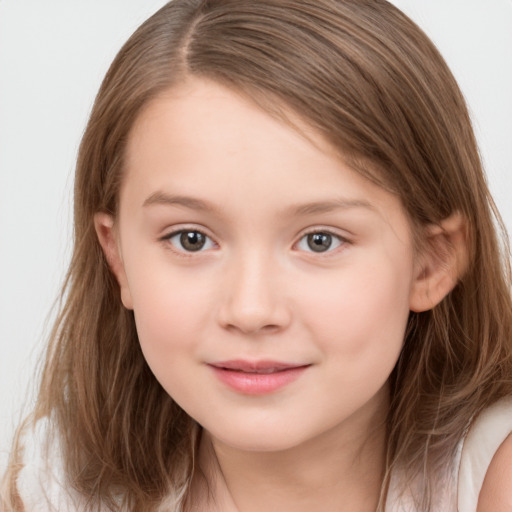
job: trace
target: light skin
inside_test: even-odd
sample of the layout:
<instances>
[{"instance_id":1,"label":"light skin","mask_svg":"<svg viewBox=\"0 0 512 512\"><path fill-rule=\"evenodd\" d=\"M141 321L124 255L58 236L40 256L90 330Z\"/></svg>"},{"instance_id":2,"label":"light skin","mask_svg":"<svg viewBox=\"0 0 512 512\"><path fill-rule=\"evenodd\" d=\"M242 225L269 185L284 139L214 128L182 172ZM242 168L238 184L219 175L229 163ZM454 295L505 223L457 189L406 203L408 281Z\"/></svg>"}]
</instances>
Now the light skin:
<instances>
[{"instance_id":1,"label":"light skin","mask_svg":"<svg viewBox=\"0 0 512 512\"><path fill-rule=\"evenodd\" d=\"M295 117L298 130L276 119L234 91L211 82L191 79L149 103L136 122L129 138L118 216L97 213L95 222L99 240L120 286L124 306L133 309L142 350L157 379L178 404L204 427L199 460L209 477L219 511L368 511L376 508L383 471L385 442L384 421L388 404L387 380L400 354L409 312L430 309L450 291L464 262L463 221L456 215L439 226L426 228L423 237L439 242L424 247L446 246L442 258L415 250L411 226L398 198L352 171L320 136ZM217 361L279 361L305 368L295 380L270 392L249 394L226 385L211 368ZM213 505L197 501L197 510L214 510Z\"/></svg>"},{"instance_id":2,"label":"light skin","mask_svg":"<svg viewBox=\"0 0 512 512\"><path fill-rule=\"evenodd\" d=\"M509 435L496 452L487 471L479 497L477 512L512 512L512 435Z\"/></svg>"}]
</instances>

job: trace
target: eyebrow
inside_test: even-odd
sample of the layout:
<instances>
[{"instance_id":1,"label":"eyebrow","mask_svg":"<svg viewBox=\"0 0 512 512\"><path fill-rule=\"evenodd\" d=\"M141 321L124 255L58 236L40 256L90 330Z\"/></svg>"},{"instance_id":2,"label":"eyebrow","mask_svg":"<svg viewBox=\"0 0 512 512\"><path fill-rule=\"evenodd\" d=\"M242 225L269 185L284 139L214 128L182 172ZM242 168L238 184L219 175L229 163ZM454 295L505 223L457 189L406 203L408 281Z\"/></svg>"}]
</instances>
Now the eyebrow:
<instances>
[{"instance_id":1,"label":"eyebrow","mask_svg":"<svg viewBox=\"0 0 512 512\"><path fill-rule=\"evenodd\" d=\"M294 207L292 207L291 212L297 215L309 215L321 213L327 213L335 210L342 209L342 210L358 208L367 209L373 211L377 211L376 207L371 203L365 200L340 198L335 200L327 201L321 201L308 203Z\"/></svg>"},{"instance_id":2,"label":"eyebrow","mask_svg":"<svg viewBox=\"0 0 512 512\"><path fill-rule=\"evenodd\" d=\"M373 211L377 211L376 206L365 200L340 198L336 200L311 202L290 207L286 213L293 215L298 215L303 216L329 212L340 209L344 210L361 208ZM143 207L155 205L182 206L193 210L209 212L216 212L217 208L211 203L205 200L182 195L175 195L166 193L162 191L158 191L151 194L143 203Z\"/></svg>"},{"instance_id":3,"label":"eyebrow","mask_svg":"<svg viewBox=\"0 0 512 512\"><path fill-rule=\"evenodd\" d=\"M159 191L158 191L151 194L143 203L143 207L154 205L183 206L187 208L195 210L211 212L217 210L214 206L208 202L200 199L181 195L174 195Z\"/></svg>"}]
</instances>

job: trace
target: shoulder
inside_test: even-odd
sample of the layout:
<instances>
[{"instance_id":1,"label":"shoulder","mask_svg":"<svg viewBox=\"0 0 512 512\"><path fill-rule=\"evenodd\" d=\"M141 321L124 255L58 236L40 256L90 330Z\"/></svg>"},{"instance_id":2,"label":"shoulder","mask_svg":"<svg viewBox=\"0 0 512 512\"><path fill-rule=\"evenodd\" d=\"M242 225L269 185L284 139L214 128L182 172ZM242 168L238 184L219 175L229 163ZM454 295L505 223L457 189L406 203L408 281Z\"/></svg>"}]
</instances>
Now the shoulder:
<instances>
[{"instance_id":1,"label":"shoulder","mask_svg":"<svg viewBox=\"0 0 512 512\"><path fill-rule=\"evenodd\" d=\"M51 421L47 418L42 418L34 425L25 429L21 438L21 446L22 454L21 467L16 482L17 491L25 509L32 512L62 510L70 512L80 509L77 497L73 495L66 482L62 453L58 439L51 427Z\"/></svg>"},{"instance_id":2,"label":"shoulder","mask_svg":"<svg viewBox=\"0 0 512 512\"><path fill-rule=\"evenodd\" d=\"M512 434L510 434L500 446L495 454L487 471L479 497L477 512L508 512L512 511Z\"/></svg>"},{"instance_id":3,"label":"shoulder","mask_svg":"<svg viewBox=\"0 0 512 512\"><path fill-rule=\"evenodd\" d=\"M499 400L488 408L474 420L463 443L458 476L458 504L460 512L512 512L512 456L512 397Z\"/></svg>"}]
</instances>

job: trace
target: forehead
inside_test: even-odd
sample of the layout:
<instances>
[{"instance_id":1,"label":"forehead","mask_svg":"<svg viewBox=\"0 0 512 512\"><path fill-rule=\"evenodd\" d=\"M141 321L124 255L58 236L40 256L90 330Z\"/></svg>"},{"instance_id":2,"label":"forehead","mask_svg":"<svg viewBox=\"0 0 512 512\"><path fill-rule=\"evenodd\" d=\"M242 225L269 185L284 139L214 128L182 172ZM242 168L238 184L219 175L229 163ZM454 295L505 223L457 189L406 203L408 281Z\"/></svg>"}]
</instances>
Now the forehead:
<instances>
[{"instance_id":1,"label":"forehead","mask_svg":"<svg viewBox=\"0 0 512 512\"><path fill-rule=\"evenodd\" d=\"M385 214L391 209L401 212L400 200L351 169L327 141L305 122L282 107L280 111L286 113L286 120L271 115L255 103L233 90L210 81L192 80L167 91L147 105L138 118L130 134L127 150L123 190L131 183L131 190L146 194L143 201L162 192L173 195L202 196L225 207L236 206L253 209L270 205L272 199L283 207L318 202L338 202L366 204Z\"/></svg>"},{"instance_id":2,"label":"forehead","mask_svg":"<svg viewBox=\"0 0 512 512\"><path fill-rule=\"evenodd\" d=\"M326 140L305 121L278 99L252 91L248 93L206 79L188 78L187 80L165 91L147 103L137 118L130 132L128 148L128 157L133 156L139 142L144 139L145 132L159 124L171 128L170 121L174 122L177 129L169 141L178 144L181 138L186 138L187 144L195 143L211 149L215 142L225 141L231 134L238 144L233 150L243 150L242 142L263 141L261 128L272 129L275 136L286 138L289 144L294 140L300 144L308 143L322 152L335 156L337 152Z\"/></svg>"}]
</instances>

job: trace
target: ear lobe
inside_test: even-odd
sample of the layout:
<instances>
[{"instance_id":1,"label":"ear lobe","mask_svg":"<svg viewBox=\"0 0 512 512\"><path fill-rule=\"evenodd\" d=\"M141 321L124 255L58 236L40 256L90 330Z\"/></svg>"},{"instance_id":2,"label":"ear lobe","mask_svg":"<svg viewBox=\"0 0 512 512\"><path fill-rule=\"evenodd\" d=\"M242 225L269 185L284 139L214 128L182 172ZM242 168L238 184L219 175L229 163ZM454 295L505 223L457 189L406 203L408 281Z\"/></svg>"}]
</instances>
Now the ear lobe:
<instances>
[{"instance_id":1,"label":"ear lobe","mask_svg":"<svg viewBox=\"0 0 512 512\"><path fill-rule=\"evenodd\" d=\"M426 226L421 252L418 258L418 270L412 287L410 299L410 310L416 312L421 312L431 309L441 302L456 285L458 281L467 269L468 261L467 227L465 218L460 213L455 213L438 224Z\"/></svg>"},{"instance_id":2,"label":"ear lobe","mask_svg":"<svg viewBox=\"0 0 512 512\"><path fill-rule=\"evenodd\" d=\"M94 223L99 242L102 248L109 266L115 277L120 287L122 304L128 309L133 309L132 300L125 271L124 266L115 231L114 220L112 216L103 212L97 212L94 217Z\"/></svg>"}]
</instances>

